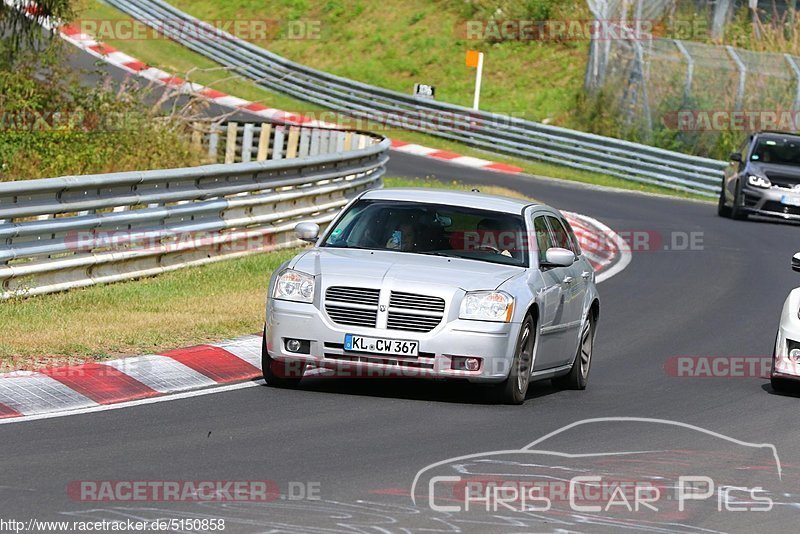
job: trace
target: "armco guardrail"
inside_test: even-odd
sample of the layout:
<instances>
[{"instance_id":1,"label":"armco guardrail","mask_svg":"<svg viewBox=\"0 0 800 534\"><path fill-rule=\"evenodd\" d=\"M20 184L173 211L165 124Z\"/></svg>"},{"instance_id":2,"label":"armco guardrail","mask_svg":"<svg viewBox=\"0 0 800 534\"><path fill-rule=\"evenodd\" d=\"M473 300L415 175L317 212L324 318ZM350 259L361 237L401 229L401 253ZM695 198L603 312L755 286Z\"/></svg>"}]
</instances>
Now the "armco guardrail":
<instances>
[{"instance_id":1,"label":"armco guardrail","mask_svg":"<svg viewBox=\"0 0 800 534\"><path fill-rule=\"evenodd\" d=\"M316 144L315 153L300 157L231 164L218 164L192 168L57 178L0 183L0 298L41 294L96 284L159 274L173 269L300 245L292 230L298 222L328 223L353 195L363 190L381 185L390 146L389 139L350 132L297 128L297 140L328 139L328 144ZM268 152L286 154L288 139L279 139ZM355 139L366 146L339 150Z\"/></svg>"},{"instance_id":2,"label":"armco guardrail","mask_svg":"<svg viewBox=\"0 0 800 534\"><path fill-rule=\"evenodd\" d=\"M108 0L109 3L189 48L228 67L234 68L263 87L357 117L396 127L425 132L486 150L549 162L638 182L652 184L708 196L718 195L726 162L692 156L649 146L552 126L411 96L332 75L293 62L208 25L160 0Z\"/></svg>"}]
</instances>

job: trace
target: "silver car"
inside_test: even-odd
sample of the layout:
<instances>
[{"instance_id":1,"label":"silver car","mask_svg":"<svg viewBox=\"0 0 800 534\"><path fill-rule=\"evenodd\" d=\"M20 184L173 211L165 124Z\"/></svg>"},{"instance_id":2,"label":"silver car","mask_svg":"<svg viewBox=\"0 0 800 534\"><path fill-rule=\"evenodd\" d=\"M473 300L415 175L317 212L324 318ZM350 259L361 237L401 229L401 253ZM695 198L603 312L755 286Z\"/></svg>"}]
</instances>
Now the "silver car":
<instances>
[{"instance_id":1,"label":"silver car","mask_svg":"<svg viewBox=\"0 0 800 534\"><path fill-rule=\"evenodd\" d=\"M465 380L489 385L501 403L523 403L530 381L552 378L558 386L571 389L586 389L599 311L599 301L592 265L584 258L571 226L557 210L540 204L484 194L426 189L371 190L352 200L320 237L318 225L303 222L295 229L300 238L316 245L300 253L273 273L268 290L262 361L266 383L275 386L295 386L309 368L329 369L318 373L352 377L421 377Z\"/></svg>"}]
</instances>

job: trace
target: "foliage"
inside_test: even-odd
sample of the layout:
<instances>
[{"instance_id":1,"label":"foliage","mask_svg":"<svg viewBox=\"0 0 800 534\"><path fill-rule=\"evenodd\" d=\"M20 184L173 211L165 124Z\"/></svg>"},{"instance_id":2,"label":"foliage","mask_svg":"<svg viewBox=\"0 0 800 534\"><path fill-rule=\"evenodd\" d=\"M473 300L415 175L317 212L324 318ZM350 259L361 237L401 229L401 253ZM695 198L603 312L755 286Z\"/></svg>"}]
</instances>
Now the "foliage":
<instances>
[{"instance_id":1,"label":"foliage","mask_svg":"<svg viewBox=\"0 0 800 534\"><path fill-rule=\"evenodd\" d=\"M18 64L20 60L30 50L41 51L49 47L51 34L42 31L42 23L51 20L69 21L74 15L74 2L70 0L37 0L35 8L24 10L15 9L0 1L0 47L0 67L8 67Z\"/></svg>"}]
</instances>

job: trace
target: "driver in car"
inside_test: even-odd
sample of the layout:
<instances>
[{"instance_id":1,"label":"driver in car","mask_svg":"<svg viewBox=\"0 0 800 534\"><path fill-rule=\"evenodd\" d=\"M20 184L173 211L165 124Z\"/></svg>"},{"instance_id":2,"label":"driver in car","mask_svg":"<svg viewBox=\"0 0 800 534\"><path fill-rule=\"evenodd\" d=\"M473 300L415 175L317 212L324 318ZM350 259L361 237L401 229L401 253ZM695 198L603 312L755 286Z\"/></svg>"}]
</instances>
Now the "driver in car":
<instances>
[{"instance_id":1,"label":"driver in car","mask_svg":"<svg viewBox=\"0 0 800 534\"><path fill-rule=\"evenodd\" d=\"M513 257L512 253L506 248L504 248L507 243L511 230L505 228L501 222L495 219L487 219L482 220L478 223L477 228L482 248L492 250L499 254L508 257Z\"/></svg>"}]
</instances>

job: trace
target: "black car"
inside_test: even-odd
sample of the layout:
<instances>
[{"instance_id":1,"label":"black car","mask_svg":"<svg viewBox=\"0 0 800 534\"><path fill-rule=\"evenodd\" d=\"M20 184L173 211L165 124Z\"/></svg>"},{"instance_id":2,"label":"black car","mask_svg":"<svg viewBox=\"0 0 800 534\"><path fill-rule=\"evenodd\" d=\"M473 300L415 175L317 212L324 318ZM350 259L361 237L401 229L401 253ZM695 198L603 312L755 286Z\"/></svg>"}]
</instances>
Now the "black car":
<instances>
[{"instance_id":1,"label":"black car","mask_svg":"<svg viewBox=\"0 0 800 534\"><path fill-rule=\"evenodd\" d=\"M737 219L745 219L751 214L800 220L800 135L780 132L760 132L749 136L738 152L731 154L731 163L726 170L718 206L718 215Z\"/></svg>"}]
</instances>

